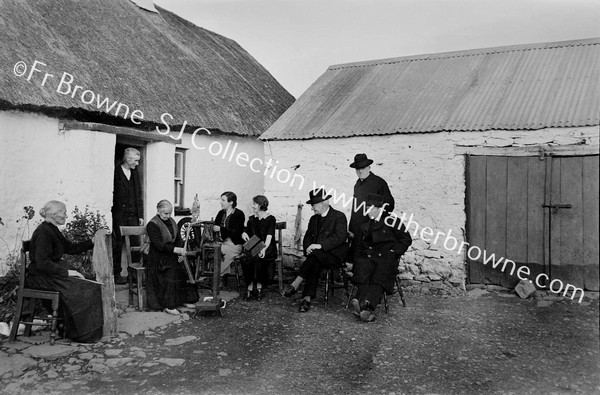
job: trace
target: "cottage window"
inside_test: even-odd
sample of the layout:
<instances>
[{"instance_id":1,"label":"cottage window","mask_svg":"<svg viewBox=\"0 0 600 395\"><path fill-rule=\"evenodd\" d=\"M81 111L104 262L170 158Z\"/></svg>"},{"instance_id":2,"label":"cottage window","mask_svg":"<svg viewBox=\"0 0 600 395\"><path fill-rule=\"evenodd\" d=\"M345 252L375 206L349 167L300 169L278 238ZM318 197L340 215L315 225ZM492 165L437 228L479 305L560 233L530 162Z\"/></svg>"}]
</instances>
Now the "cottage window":
<instances>
[{"instance_id":1,"label":"cottage window","mask_svg":"<svg viewBox=\"0 0 600 395\"><path fill-rule=\"evenodd\" d=\"M176 149L174 159L175 159L174 176L174 208L182 208L184 204L184 179L185 157L185 149Z\"/></svg>"}]
</instances>

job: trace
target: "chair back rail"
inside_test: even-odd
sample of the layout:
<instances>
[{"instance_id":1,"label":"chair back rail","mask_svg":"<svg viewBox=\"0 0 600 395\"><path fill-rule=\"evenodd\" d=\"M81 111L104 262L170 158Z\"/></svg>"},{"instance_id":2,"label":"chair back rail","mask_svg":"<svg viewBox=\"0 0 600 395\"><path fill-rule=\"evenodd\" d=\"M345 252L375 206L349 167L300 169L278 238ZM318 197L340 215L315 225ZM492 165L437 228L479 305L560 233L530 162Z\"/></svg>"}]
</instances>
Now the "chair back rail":
<instances>
[{"instance_id":1,"label":"chair back rail","mask_svg":"<svg viewBox=\"0 0 600 395\"><path fill-rule=\"evenodd\" d=\"M29 253L31 244L30 240L26 240L28 241L23 241L21 250L21 254L20 258L21 264L19 274L19 289L24 289L26 271L27 267L27 254Z\"/></svg>"},{"instance_id":2,"label":"chair back rail","mask_svg":"<svg viewBox=\"0 0 600 395\"><path fill-rule=\"evenodd\" d=\"M141 258L141 253L139 262L133 262L132 257L132 252L140 252L142 249L143 242L146 235L146 230L145 226L120 226L121 235L125 238L125 243L123 244L123 248L125 252L127 266L138 265L142 265ZM138 237L138 242L137 246L132 246L131 237Z\"/></svg>"},{"instance_id":3,"label":"chair back rail","mask_svg":"<svg viewBox=\"0 0 600 395\"><path fill-rule=\"evenodd\" d=\"M45 325L51 327L50 344L53 345L56 335L57 313L59 302L59 293L55 291L49 291L26 288L25 283L27 265L27 255L30 251L31 243L29 239L22 242L20 258L19 287L17 295L17 301L13 323L9 337L9 341L15 341L20 323L25 324L25 335L29 336L31 332L31 328L35 318L48 321ZM37 299L43 299L50 300L53 311L52 318L42 317L35 317L35 303ZM24 299L28 299L30 302L28 314L25 316L30 319L21 319Z\"/></svg>"},{"instance_id":4,"label":"chair back rail","mask_svg":"<svg viewBox=\"0 0 600 395\"><path fill-rule=\"evenodd\" d=\"M280 222L276 222L277 239L276 241L278 249L277 250L277 255L276 262L278 274L278 281L279 293L283 292L283 270L282 266L283 256L283 248L282 231L287 228L287 223L282 221Z\"/></svg>"},{"instance_id":5,"label":"chair back rail","mask_svg":"<svg viewBox=\"0 0 600 395\"><path fill-rule=\"evenodd\" d=\"M145 273L145 268L143 265L143 255L141 252L143 248L144 239L147 234L145 226L121 226L120 231L125 240L123 244L122 256L125 256L128 275L128 297L129 305L134 305L134 295L137 295L137 309L141 311L144 309L144 299L143 288ZM131 238L137 237L138 241L136 246L132 245ZM132 252L137 252L138 261L134 262Z\"/></svg>"}]
</instances>

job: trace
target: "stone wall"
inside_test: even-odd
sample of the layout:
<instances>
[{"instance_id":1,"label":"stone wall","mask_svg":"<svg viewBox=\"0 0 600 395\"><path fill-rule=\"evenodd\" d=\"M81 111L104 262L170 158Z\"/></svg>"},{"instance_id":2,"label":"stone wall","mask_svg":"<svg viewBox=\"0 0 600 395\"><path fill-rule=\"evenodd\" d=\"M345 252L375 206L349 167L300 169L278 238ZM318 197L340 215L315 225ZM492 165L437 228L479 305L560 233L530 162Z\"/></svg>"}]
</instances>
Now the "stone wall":
<instances>
[{"instance_id":1,"label":"stone wall","mask_svg":"<svg viewBox=\"0 0 600 395\"><path fill-rule=\"evenodd\" d=\"M351 207L342 203L352 197L356 174L349 166L355 154L363 152L373 159L372 171L386 180L396 201L395 213L399 216L405 215L405 225L412 219L408 229L413 238L413 244L404 257L401 266L401 277L408 286L421 289L420 284L430 284L430 288L453 286L464 289L465 273L465 251L449 250L444 247L445 241L449 248L454 242L447 235L457 239L457 243L464 241L466 217L465 210L465 156L455 154L455 146L506 147L517 147L543 144L548 145L598 145L598 127L580 128L548 129L534 131L505 131L402 134L386 136L371 136L344 138L265 142L265 157L272 160L280 168L285 168L303 178L303 183L298 182L294 185L279 182L274 177L265 177L265 194L273 201L271 210L279 220L287 221L288 227L284 235L284 245L290 248L293 243L294 222L298 203L304 204L302 212L302 232L304 232L312 212L306 202L309 190L316 186L325 185L326 189L333 188L338 200L330 199L334 208L342 210L349 219ZM435 243L434 237L422 237L421 231L425 227L431 228L432 234L443 233Z\"/></svg>"}]
</instances>

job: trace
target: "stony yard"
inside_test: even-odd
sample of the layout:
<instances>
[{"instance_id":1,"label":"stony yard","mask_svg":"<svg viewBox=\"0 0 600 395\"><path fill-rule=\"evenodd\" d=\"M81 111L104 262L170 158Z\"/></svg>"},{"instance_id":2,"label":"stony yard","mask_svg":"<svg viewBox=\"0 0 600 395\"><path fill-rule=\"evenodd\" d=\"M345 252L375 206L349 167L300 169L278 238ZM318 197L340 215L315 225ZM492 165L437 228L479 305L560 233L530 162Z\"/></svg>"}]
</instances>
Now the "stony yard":
<instances>
[{"instance_id":1,"label":"stony yard","mask_svg":"<svg viewBox=\"0 0 600 395\"><path fill-rule=\"evenodd\" d=\"M182 317L165 326L163 312L150 319L158 326L135 335L126 334L92 345L78 345L62 341L53 347L22 341L0 344L0 374L3 394L385 394L600 394L599 306L597 292L580 304L560 297L543 295L535 299L521 300L513 293L475 289L467 295L455 296L408 294L406 308L402 307L397 297L392 298L389 315L378 309L378 319L372 323L360 323L343 305L342 291L338 291L328 308L319 303L307 314L298 313L293 301L280 296L273 290L262 302L235 300L228 304L225 316Z\"/></svg>"}]
</instances>

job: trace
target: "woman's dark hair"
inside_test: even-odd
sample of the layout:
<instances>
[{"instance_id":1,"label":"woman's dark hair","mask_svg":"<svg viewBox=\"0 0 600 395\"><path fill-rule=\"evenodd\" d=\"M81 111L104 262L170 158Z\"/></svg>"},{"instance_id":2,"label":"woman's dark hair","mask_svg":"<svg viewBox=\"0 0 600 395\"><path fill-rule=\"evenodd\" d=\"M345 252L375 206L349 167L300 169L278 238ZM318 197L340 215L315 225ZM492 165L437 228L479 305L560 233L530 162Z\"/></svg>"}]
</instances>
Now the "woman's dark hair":
<instances>
[{"instance_id":1,"label":"woman's dark hair","mask_svg":"<svg viewBox=\"0 0 600 395\"><path fill-rule=\"evenodd\" d=\"M233 208L236 208L237 204L237 195L234 193L230 191L227 191L223 193L222 192L221 196L225 196L227 201L231 203Z\"/></svg>"},{"instance_id":2,"label":"woman's dark hair","mask_svg":"<svg viewBox=\"0 0 600 395\"><path fill-rule=\"evenodd\" d=\"M264 196L262 195L258 195L254 197L253 198L253 202L259 205L259 210L266 211L267 211L269 203L268 199Z\"/></svg>"}]
</instances>

